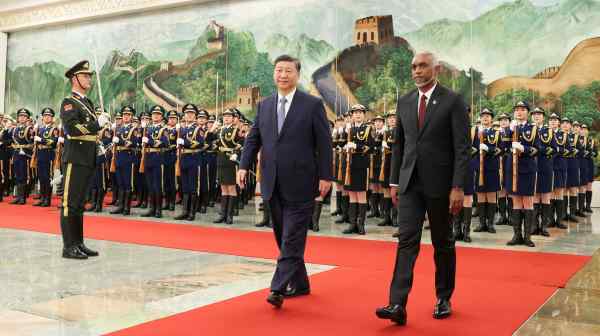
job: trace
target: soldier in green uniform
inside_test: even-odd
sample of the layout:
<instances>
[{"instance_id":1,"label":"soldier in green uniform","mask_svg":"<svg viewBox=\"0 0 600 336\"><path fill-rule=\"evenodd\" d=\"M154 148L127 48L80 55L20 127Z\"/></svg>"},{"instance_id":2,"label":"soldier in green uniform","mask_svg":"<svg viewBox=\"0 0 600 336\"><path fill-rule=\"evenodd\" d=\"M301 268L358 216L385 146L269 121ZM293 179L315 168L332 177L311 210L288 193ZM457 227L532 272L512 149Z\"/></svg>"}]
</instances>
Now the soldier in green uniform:
<instances>
[{"instance_id":1,"label":"soldier in green uniform","mask_svg":"<svg viewBox=\"0 0 600 336\"><path fill-rule=\"evenodd\" d=\"M86 259L90 256L98 256L98 252L92 250L86 247L83 240L83 222L84 198L94 172L98 147L97 134L108 121L105 116L96 117L93 104L85 94L91 89L93 72L89 69L89 61L81 61L66 72L65 76L69 79L72 86L72 95L63 99L60 115L63 125L66 138L62 160L64 175L64 192L62 200L62 208L60 212L60 222L63 240L63 258Z\"/></svg>"}]
</instances>

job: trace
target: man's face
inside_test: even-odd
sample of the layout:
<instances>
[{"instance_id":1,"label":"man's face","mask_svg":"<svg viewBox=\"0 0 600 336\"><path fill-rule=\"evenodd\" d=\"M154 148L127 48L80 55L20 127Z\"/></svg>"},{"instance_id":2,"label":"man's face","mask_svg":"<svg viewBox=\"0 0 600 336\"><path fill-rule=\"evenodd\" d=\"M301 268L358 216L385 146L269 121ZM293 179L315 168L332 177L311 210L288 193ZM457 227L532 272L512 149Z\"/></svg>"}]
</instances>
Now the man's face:
<instances>
[{"instance_id":1,"label":"man's face","mask_svg":"<svg viewBox=\"0 0 600 336\"><path fill-rule=\"evenodd\" d=\"M389 117L387 120L387 123L390 128L392 128L396 126L396 119L394 115L393 117Z\"/></svg>"},{"instance_id":2,"label":"man's face","mask_svg":"<svg viewBox=\"0 0 600 336\"><path fill-rule=\"evenodd\" d=\"M123 123L123 119L121 118L117 118L119 119L115 119L115 122L116 126L121 126Z\"/></svg>"},{"instance_id":3,"label":"man's face","mask_svg":"<svg viewBox=\"0 0 600 336\"><path fill-rule=\"evenodd\" d=\"M492 116L488 114L482 114L480 117L483 125L489 127L491 125L492 121Z\"/></svg>"},{"instance_id":4,"label":"man's face","mask_svg":"<svg viewBox=\"0 0 600 336\"><path fill-rule=\"evenodd\" d=\"M223 123L226 125L230 125L233 121L233 117L230 115L224 115L223 118Z\"/></svg>"},{"instance_id":5,"label":"man's face","mask_svg":"<svg viewBox=\"0 0 600 336\"><path fill-rule=\"evenodd\" d=\"M190 123L193 123L196 119L196 113L192 111L193 112L186 112L185 115L185 120Z\"/></svg>"},{"instance_id":6,"label":"man's face","mask_svg":"<svg viewBox=\"0 0 600 336\"><path fill-rule=\"evenodd\" d=\"M579 134L581 134L581 127L579 126L573 126L573 129L574 133Z\"/></svg>"},{"instance_id":7,"label":"man's face","mask_svg":"<svg viewBox=\"0 0 600 336\"><path fill-rule=\"evenodd\" d=\"M377 119L377 121L376 119L374 123L376 128L377 129L382 129L384 125L384 121L379 119Z\"/></svg>"},{"instance_id":8,"label":"man's face","mask_svg":"<svg viewBox=\"0 0 600 336\"><path fill-rule=\"evenodd\" d=\"M294 62L280 61L275 66L273 78L278 90L286 92L293 89L297 84L299 77L299 73Z\"/></svg>"},{"instance_id":9,"label":"man's face","mask_svg":"<svg viewBox=\"0 0 600 336\"><path fill-rule=\"evenodd\" d=\"M174 117L169 117L168 120L168 124L171 128L172 127L176 126L177 122L178 119Z\"/></svg>"},{"instance_id":10,"label":"man's face","mask_svg":"<svg viewBox=\"0 0 600 336\"><path fill-rule=\"evenodd\" d=\"M364 119L364 112L360 111L356 111L352 113L352 118L353 122L358 123L362 123Z\"/></svg>"},{"instance_id":11,"label":"man's face","mask_svg":"<svg viewBox=\"0 0 600 336\"><path fill-rule=\"evenodd\" d=\"M21 124L25 123L28 119L27 116L23 115L18 115L17 120L17 122Z\"/></svg>"},{"instance_id":12,"label":"man's face","mask_svg":"<svg viewBox=\"0 0 600 336\"><path fill-rule=\"evenodd\" d=\"M152 117L152 122L156 124L161 123L162 121L162 114L158 113L154 113L150 116Z\"/></svg>"},{"instance_id":13,"label":"man's face","mask_svg":"<svg viewBox=\"0 0 600 336\"><path fill-rule=\"evenodd\" d=\"M45 115L44 114L43 119L44 124L48 124L52 123L53 119L54 118L50 115Z\"/></svg>"},{"instance_id":14,"label":"man's face","mask_svg":"<svg viewBox=\"0 0 600 336\"><path fill-rule=\"evenodd\" d=\"M416 54L412 61L411 68L412 77L414 81L416 86L420 88L426 86L432 82L437 76L438 70L439 72L439 67L433 65L433 60L432 56L424 54Z\"/></svg>"},{"instance_id":15,"label":"man's face","mask_svg":"<svg viewBox=\"0 0 600 336\"><path fill-rule=\"evenodd\" d=\"M90 90L92 85L92 76L89 74L77 74L73 79L73 83L78 83L81 87L83 89L86 91Z\"/></svg>"},{"instance_id":16,"label":"man's face","mask_svg":"<svg viewBox=\"0 0 600 336\"><path fill-rule=\"evenodd\" d=\"M197 120L200 125L205 125L207 121L207 118L205 117L199 117Z\"/></svg>"},{"instance_id":17,"label":"man's face","mask_svg":"<svg viewBox=\"0 0 600 336\"><path fill-rule=\"evenodd\" d=\"M553 129L555 129L559 127L559 122L558 120L553 118L549 120L549 126Z\"/></svg>"},{"instance_id":18,"label":"man's face","mask_svg":"<svg viewBox=\"0 0 600 336\"><path fill-rule=\"evenodd\" d=\"M123 118L122 119L124 124L128 124L131 123L132 117L132 116L133 115L127 113L123 114Z\"/></svg>"},{"instance_id":19,"label":"man's face","mask_svg":"<svg viewBox=\"0 0 600 336\"><path fill-rule=\"evenodd\" d=\"M561 128L564 132L568 132L570 131L572 126L571 123L567 122L562 122L561 124Z\"/></svg>"}]
</instances>

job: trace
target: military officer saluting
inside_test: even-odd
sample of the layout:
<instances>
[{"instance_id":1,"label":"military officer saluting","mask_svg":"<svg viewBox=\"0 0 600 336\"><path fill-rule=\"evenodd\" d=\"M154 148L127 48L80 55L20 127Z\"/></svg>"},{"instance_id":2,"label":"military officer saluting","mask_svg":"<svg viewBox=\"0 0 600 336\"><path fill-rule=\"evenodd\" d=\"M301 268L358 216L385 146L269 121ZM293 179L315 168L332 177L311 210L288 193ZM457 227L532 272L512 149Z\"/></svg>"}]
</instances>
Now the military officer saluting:
<instances>
[{"instance_id":1,"label":"military officer saluting","mask_svg":"<svg viewBox=\"0 0 600 336\"><path fill-rule=\"evenodd\" d=\"M142 144L142 160L145 160L140 164L144 165L144 175L149 195L149 211L143 214L142 217L149 217L153 216L157 218L162 218L162 178L164 159L163 150L168 147L169 141L163 123L164 109L158 105L154 105L151 110L151 116L152 124L147 126L141 140Z\"/></svg>"},{"instance_id":2,"label":"military officer saluting","mask_svg":"<svg viewBox=\"0 0 600 336\"><path fill-rule=\"evenodd\" d=\"M86 247L83 240L83 215L85 195L90 184L96 163L97 149L97 134L105 124L109 122L105 116L96 117L93 104L85 94L91 89L93 72L89 69L89 61L81 61L66 72L65 76L69 79L72 86L72 95L62 101L60 114L65 134L64 152L62 158L64 177L64 190L60 215L60 220L64 246L63 251L63 258L85 259L91 256L98 256L98 252L92 250Z\"/></svg>"},{"instance_id":3,"label":"military officer saluting","mask_svg":"<svg viewBox=\"0 0 600 336\"><path fill-rule=\"evenodd\" d=\"M28 125L27 122L31 116L31 112L24 108L17 110L17 126L13 128L11 137L13 153L13 169L16 187L16 197L10 204L22 205L26 203L27 193L27 186L31 179L29 167L31 157L33 153L34 131L33 127Z\"/></svg>"},{"instance_id":4,"label":"military officer saluting","mask_svg":"<svg viewBox=\"0 0 600 336\"><path fill-rule=\"evenodd\" d=\"M43 125L36 130L36 136L34 136L35 148L36 153L37 169L40 186L40 201L33 206L49 207L51 202L52 188L51 181L52 169L59 132L58 128L54 124L55 111L48 107L42 110L42 118Z\"/></svg>"}]
</instances>

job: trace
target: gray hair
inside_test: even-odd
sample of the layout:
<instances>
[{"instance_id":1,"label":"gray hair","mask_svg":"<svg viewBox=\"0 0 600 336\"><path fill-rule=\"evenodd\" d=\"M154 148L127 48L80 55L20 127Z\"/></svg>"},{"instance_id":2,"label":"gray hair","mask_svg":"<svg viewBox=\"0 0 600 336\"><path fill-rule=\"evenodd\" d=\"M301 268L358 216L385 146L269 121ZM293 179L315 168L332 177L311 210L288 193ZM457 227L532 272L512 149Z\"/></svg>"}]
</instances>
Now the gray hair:
<instances>
[{"instance_id":1,"label":"gray hair","mask_svg":"<svg viewBox=\"0 0 600 336\"><path fill-rule=\"evenodd\" d=\"M419 55L422 55L427 56L431 59L433 67L434 66L438 66L440 65L439 61L437 57L433 52L429 51L422 51L415 53L415 54L413 58Z\"/></svg>"}]
</instances>

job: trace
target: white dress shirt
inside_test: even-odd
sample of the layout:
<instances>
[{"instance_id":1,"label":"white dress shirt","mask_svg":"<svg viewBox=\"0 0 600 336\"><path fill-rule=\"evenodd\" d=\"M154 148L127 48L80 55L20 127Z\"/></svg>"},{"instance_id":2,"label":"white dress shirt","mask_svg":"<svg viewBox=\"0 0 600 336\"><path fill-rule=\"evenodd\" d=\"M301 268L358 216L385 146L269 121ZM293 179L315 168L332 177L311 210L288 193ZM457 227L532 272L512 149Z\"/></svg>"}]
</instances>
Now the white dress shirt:
<instances>
[{"instance_id":1,"label":"white dress shirt","mask_svg":"<svg viewBox=\"0 0 600 336\"><path fill-rule=\"evenodd\" d=\"M428 105L430 101L431 96L437 85L437 81L428 91L424 92L423 92L420 90L418 90L419 95L418 99L417 114L419 112L422 96L425 95L426 97L426 104Z\"/></svg>"}]
</instances>

